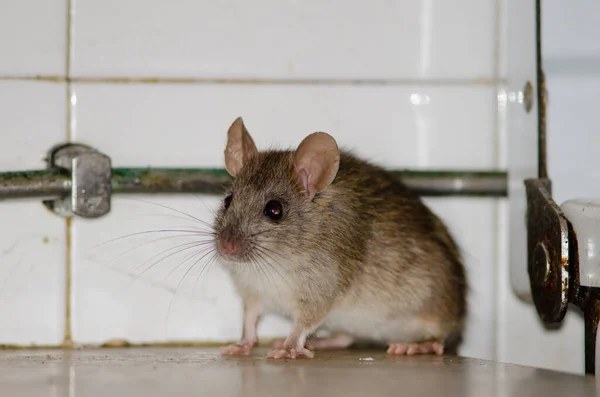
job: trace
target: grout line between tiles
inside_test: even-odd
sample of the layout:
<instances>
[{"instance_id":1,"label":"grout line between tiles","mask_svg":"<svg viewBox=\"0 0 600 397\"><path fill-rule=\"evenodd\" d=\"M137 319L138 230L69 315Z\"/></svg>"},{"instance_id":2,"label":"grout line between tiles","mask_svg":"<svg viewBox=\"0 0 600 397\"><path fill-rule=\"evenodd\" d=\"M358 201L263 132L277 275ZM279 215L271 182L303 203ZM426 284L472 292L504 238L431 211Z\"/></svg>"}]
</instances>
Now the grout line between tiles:
<instances>
[{"instance_id":1,"label":"grout line between tiles","mask_svg":"<svg viewBox=\"0 0 600 397\"><path fill-rule=\"evenodd\" d=\"M496 295L497 299L496 312L496 321L498 325L495 332L496 341L495 350L495 361L501 361L506 360L504 345L506 341L507 326L506 319L506 308L510 295L507 295L506 291L512 292L510 284L510 269L508 243L508 213L507 208L508 204L508 200L503 200L496 203L496 207L497 215L496 219L497 227L496 237L497 253L495 274L496 280Z\"/></svg>"},{"instance_id":2,"label":"grout line between tiles","mask_svg":"<svg viewBox=\"0 0 600 397\"><path fill-rule=\"evenodd\" d=\"M221 84L244 85L325 85L348 86L397 86L401 85L420 86L462 86L466 85L483 86L493 86L504 83L504 79L496 78L450 79L417 80L409 79L255 79L201 78L181 77L183 78L160 77L137 78L131 77L69 77L70 69L68 67L65 76L36 75L37 76L0 76L0 81L7 80L47 81L60 83L65 82L69 84L74 83L134 84ZM70 56L67 54L67 62L70 62Z\"/></svg>"},{"instance_id":3,"label":"grout line between tiles","mask_svg":"<svg viewBox=\"0 0 600 397\"><path fill-rule=\"evenodd\" d=\"M495 38L494 45L494 66L493 75L497 81L501 78L500 74L501 70L500 66L501 58L500 60L501 54L502 34L503 30L501 26L503 19L503 9L502 4L504 0L495 0L495 15L494 38Z\"/></svg>"},{"instance_id":4,"label":"grout line between tiles","mask_svg":"<svg viewBox=\"0 0 600 397\"><path fill-rule=\"evenodd\" d=\"M66 246L65 269L65 326L63 342L63 346L68 347L73 347L72 332L72 239L72 221L68 217L65 221L65 242ZM66 54L65 71L67 84L66 91L66 141L71 143L72 137L72 108L71 97L72 93L71 86L71 82L67 79L70 74L70 70L72 43L72 9L74 0L67 0Z\"/></svg>"},{"instance_id":5,"label":"grout line between tiles","mask_svg":"<svg viewBox=\"0 0 600 397\"><path fill-rule=\"evenodd\" d=\"M63 347L73 347L72 330L72 257L72 220L68 218L65 220L66 224L65 240L66 238L66 259L65 263L66 267L66 289L65 293L66 297L65 306L65 330L63 343Z\"/></svg>"},{"instance_id":6,"label":"grout line between tiles","mask_svg":"<svg viewBox=\"0 0 600 397\"><path fill-rule=\"evenodd\" d=\"M71 74L72 37L72 20L73 12L74 0L67 0L67 16L66 49L66 54L65 75L68 79Z\"/></svg>"},{"instance_id":7,"label":"grout line between tiles","mask_svg":"<svg viewBox=\"0 0 600 397\"><path fill-rule=\"evenodd\" d=\"M500 98L499 93L506 85L506 80L501 77L503 70L501 66L503 52L502 49L502 37L504 30L502 25L505 20L504 15L506 5L505 0L496 0L495 15L496 13L495 31L494 68L494 75L496 79L495 100L496 107L495 118L495 132L494 136L495 142L495 157L494 161L496 166L500 166L505 162L503 158L505 150L502 146L506 141L502 138L504 123L505 111L503 108L504 105L500 103Z\"/></svg>"},{"instance_id":8,"label":"grout line between tiles","mask_svg":"<svg viewBox=\"0 0 600 397\"><path fill-rule=\"evenodd\" d=\"M72 109L73 106L72 101L72 90L70 77L71 73L71 62L73 49L72 32L72 24L74 1L76 0L67 0L67 19L66 42L66 52L65 73L65 77L59 76L55 76L59 79L63 79L63 81L67 83L67 115L66 126L67 124L66 138L67 142L72 142L72 116L73 118ZM46 76L38 76L42 78Z\"/></svg>"},{"instance_id":9,"label":"grout line between tiles","mask_svg":"<svg viewBox=\"0 0 600 397\"><path fill-rule=\"evenodd\" d=\"M501 145L505 143L501 136L503 132L504 121L501 118L505 116L499 102L499 91L504 83L501 74L502 69L500 65L502 53L502 35L503 29L502 24L504 20L503 15L504 9L503 5L504 0L495 0L494 55L494 76L496 81L496 88L494 92L495 109L494 118L494 145L496 150L494 152L495 157L494 162L496 167L500 166L504 162L502 158L504 151ZM502 222L501 217L504 213L501 209L501 203L495 202L493 208L493 214L494 226L493 230L494 250L494 266L493 271L495 280L492 286L494 303L493 310L494 311L493 318L494 323L492 339L493 343L493 360L499 360L499 350L498 346L500 342L499 332L500 320L500 314L499 310L500 302L500 286L498 282L501 278L499 276L503 268L501 263L502 259L501 246Z\"/></svg>"},{"instance_id":10,"label":"grout line between tiles","mask_svg":"<svg viewBox=\"0 0 600 397\"><path fill-rule=\"evenodd\" d=\"M63 83L68 80L63 76L52 76L48 75L48 76L37 75L35 76L0 76L0 81L39 81L59 83Z\"/></svg>"}]
</instances>

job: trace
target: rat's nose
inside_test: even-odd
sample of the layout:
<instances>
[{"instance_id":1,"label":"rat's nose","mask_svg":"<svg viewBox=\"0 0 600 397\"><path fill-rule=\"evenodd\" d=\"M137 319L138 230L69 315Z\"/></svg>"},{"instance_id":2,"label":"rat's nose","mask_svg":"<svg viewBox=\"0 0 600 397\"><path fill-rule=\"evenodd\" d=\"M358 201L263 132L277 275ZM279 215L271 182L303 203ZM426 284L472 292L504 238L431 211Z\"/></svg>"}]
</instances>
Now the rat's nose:
<instances>
[{"instance_id":1,"label":"rat's nose","mask_svg":"<svg viewBox=\"0 0 600 397\"><path fill-rule=\"evenodd\" d=\"M230 238L225 237L221 239L221 250L224 254L229 255L236 255L239 250L239 245Z\"/></svg>"}]
</instances>

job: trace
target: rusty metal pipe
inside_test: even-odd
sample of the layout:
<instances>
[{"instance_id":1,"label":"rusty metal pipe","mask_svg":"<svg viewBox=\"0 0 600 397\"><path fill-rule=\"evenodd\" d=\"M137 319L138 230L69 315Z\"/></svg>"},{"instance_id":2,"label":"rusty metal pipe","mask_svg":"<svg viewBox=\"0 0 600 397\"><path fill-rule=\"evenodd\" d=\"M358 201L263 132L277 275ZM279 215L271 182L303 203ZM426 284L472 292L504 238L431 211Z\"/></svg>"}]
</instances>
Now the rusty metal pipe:
<instances>
[{"instance_id":1,"label":"rusty metal pipe","mask_svg":"<svg viewBox=\"0 0 600 397\"><path fill-rule=\"evenodd\" d=\"M112 193L132 194L141 193L184 193L221 194L232 180L224 169L132 168L113 168L111 179ZM405 171L390 171L421 196L466 196L505 197L507 193L507 172L497 171L425 171L403 170ZM44 170L0 173L0 199L37 198L49 200L71 195L71 179L68 171L57 168Z\"/></svg>"},{"instance_id":2,"label":"rusty metal pipe","mask_svg":"<svg viewBox=\"0 0 600 397\"><path fill-rule=\"evenodd\" d=\"M71 184L70 175L66 172L56 169L51 169L47 170L0 173L0 200L7 199L33 198L50 199L68 196L71 191Z\"/></svg>"}]
</instances>

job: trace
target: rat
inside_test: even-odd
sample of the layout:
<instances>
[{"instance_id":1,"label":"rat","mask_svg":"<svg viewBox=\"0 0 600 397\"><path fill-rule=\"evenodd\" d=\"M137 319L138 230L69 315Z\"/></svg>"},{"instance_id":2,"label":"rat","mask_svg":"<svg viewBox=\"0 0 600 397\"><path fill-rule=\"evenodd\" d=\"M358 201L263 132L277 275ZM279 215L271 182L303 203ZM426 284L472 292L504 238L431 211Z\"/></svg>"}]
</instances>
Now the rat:
<instances>
[{"instance_id":1,"label":"rat","mask_svg":"<svg viewBox=\"0 0 600 397\"><path fill-rule=\"evenodd\" d=\"M276 340L267 358L313 358L315 350L342 349L361 343L380 345L391 355L442 354L455 350L461 340L465 322L467 281L458 247L443 222L404 184L389 172L346 151L340 150L335 139L327 133L317 132L308 135L295 150L258 150L241 117L229 127L224 155L226 171L234 178L214 219L214 241L219 261L230 275L243 303L243 330L240 342L222 348L222 355L249 355L258 341L257 325L264 314L276 314L292 320L292 329L285 340ZM328 337L312 337L318 329L329 331Z\"/></svg>"}]
</instances>

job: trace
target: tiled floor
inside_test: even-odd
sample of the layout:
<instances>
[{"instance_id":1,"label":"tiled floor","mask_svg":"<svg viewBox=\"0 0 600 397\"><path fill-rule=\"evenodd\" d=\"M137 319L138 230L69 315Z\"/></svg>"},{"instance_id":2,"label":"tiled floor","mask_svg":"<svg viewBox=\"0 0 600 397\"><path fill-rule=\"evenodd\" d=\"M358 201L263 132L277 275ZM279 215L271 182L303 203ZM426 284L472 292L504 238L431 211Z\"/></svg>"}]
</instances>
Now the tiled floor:
<instances>
[{"instance_id":1,"label":"tiled floor","mask_svg":"<svg viewBox=\"0 0 600 397\"><path fill-rule=\"evenodd\" d=\"M494 396L561 397L594 396L594 378L578 376L525 367L464 358L428 356L391 358L380 352L349 351L332 353L320 352L314 360L276 361L264 359L265 351L258 350L255 356L243 358L221 358L216 348L135 348L73 351L0 351L0 388L3 396L50 396L54 397L131 396L168 396L179 395L202 396L378 396L388 395L415 396Z\"/></svg>"}]
</instances>

